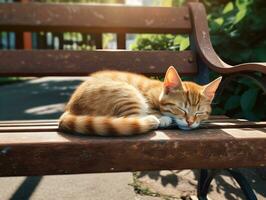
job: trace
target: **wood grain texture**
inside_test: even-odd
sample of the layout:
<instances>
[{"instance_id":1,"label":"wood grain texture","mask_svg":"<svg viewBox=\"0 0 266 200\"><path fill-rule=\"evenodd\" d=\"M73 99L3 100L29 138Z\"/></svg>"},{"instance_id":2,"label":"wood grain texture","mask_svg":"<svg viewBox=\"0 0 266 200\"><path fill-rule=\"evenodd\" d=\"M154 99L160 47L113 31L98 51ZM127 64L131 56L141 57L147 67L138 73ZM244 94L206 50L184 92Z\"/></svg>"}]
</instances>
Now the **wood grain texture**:
<instances>
[{"instance_id":1,"label":"wood grain texture","mask_svg":"<svg viewBox=\"0 0 266 200\"><path fill-rule=\"evenodd\" d=\"M0 121L0 176L12 176L62 174L130 171L147 170L177 169L196 168L220 168L243 167L251 167L266 166L266 149L264 148L266 144L266 122L251 122L241 119L231 119L225 116L213 116L204 125L201 129L190 131L184 131L176 129L168 130L157 130L140 136L124 137L95 137L66 134L58 131L57 127L58 121L54 120L4 121Z\"/></svg>"},{"instance_id":2,"label":"wood grain texture","mask_svg":"<svg viewBox=\"0 0 266 200\"><path fill-rule=\"evenodd\" d=\"M42 119L38 120L6 120L0 121L0 125L3 124L8 124L12 125L13 123L13 125L29 123L51 123L56 122L59 120L57 119Z\"/></svg>"},{"instance_id":3,"label":"wood grain texture","mask_svg":"<svg viewBox=\"0 0 266 200\"><path fill-rule=\"evenodd\" d=\"M36 175L88 173L103 172L110 172L171 169L212 168L251 167L266 166L266 128L258 128L254 129L246 128L241 129L209 129L205 130L201 129L193 131L167 130L154 131L148 134L142 136L122 138L84 137L70 135L54 131L44 132L26 132L12 133L0 132L0 176L13 176Z\"/></svg>"},{"instance_id":4,"label":"wood grain texture","mask_svg":"<svg viewBox=\"0 0 266 200\"><path fill-rule=\"evenodd\" d=\"M9 3L7 4L0 4L0 30L11 31L41 31L64 32L68 31L79 32L103 32L136 33L187 33L191 31L191 25L187 7L172 8L152 7L135 7L94 5L78 4L71 4L33 3L22 4L16 3Z\"/></svg>"},{"instance_id":5,"label":"wood grain texture","mask_svg":"<svg viewBox=\"0 0 266 200\"><path fill-rule=\"evenodd\" d=\"M197 51L201 58L206 64L210 68L215 71L219 73L225 74L229 74L243 72L260 72L266 74L266 62L256 63L245 63L233 66L226 63L221 60L214 50L210 40L207 18L206 12L203 4L198 2L189 2L188 5L190 10L190 14L192 22L193 32L193 36L195 44Z\"/></svg>"},{"instance_id":6,"label":"wood grain texture","mask_svg":"<svg viewBox=\"0 0 266 200\"><path fill-rule=\"evenodd\" d=\"M50 121L44 122L37 122L31 121L33 122L23 123L18 122L16 123L0 123L0 132L34 132L53 131L57 131L57 126L58 128L59 121L49 122ZM265 121L259 122L255 122L239 119L212 119L202 123L200 129L215 129L242 128L262 128L266 127L266 123ZM176 127L171 128L176 130Z\"/></svg>"},{"instance_id":7,"label":"wood grain texture","mask_svg":"<svg viewBox=\"0 0 266 200\"><path fill-rule=\"evenodd\" d=\"M3 127L22 127L26 126L24 127L33 126L58 126L58 120L54 121L56 122L38 122L40 123L32 122L28 122L22 123L22 122L14 124L15 123L0 123L0 130Z\"/></svg>"},{"instance_id":8,"label":"wood grain texture","mask_svg":"<svg viewBox=\"0 0 266 200\"><path fill-rule=\"evenodd\" d=\"M59 120L57 119L45 119L43 120L18 120L4 121L0 121L0 127L11 127L38 126L57 126L59 122ZM220 125L225 123L227 124L232 123L236 125L236 126L239 124L243 124L247 126L249 125L256 124L261 125L259 124L266 125L266 122L252 122L245 119L238 119L230 118L226 116L222 115L212 115L209 120L207 120L204 124L204 126L208 126L211 124L215 124Z\"/></svg>"},{"instance_id":9,"label":"wood grain texture","mask_svg":"<svg viewBox=\"0 0 266 200\"><path fill-rule=\"evenodd\" d=\"M117 49L126 49L126 34L122 33L118 33L116 37L117 37Z\"/></svg>"},{"instance_id":10,"label":"wood grain texture","mask_svg":"<svg viewBox=\"0 0 266 200\"><path fill-rule=\"evenodd\" d=\"M175 52L171 51L124 51L126 50L116 51L112 50L108 51L71 51L57 50L59 51L51 50L2 50L0 53L0 76L62 76L86 76L90 73L98 70L111 69L134 72L149 75L164 75L168 67L174 65L180 74L191 75L197 73L197 67L194 58L194 54L190 51Z\"/></svg>"}]
</instances>

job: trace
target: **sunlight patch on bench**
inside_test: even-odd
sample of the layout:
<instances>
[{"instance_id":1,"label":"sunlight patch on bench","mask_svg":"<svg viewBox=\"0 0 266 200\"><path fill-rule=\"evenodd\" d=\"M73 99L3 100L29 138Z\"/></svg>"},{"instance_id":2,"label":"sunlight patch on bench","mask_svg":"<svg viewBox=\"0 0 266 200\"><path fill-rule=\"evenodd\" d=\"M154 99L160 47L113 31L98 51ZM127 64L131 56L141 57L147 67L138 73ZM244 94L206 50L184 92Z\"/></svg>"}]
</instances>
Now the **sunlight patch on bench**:
<instances>
[{"instance_id":1,"label":"sunlight patch on bench","mask_svg":"<svg viewBox=\"0 0 266 200\"><path fill-rule=\"evenodd\" d=\"M241 128L243 129L238 130L240 129L221 129L221 130L230 135L236 138L266 138L266 128L264 129L257 130L253 128Z\"/></svg>"},{"instance_id":2,"label":"sunlight patch on bench","mask_svg":"<svg viewBox=\"0 0 266 200\"><path fill-rule=\"evenodd\" d=\"M5 144L23 144L42 143L67 143L71 142L69 139L60 135L56 132L48 132L43 131L45 132L33 132L35 133L29 132L11 132L13 133L7 132L1 132L0 137L0 145L4 145L9 146Z\"/></svg>"},{"instance_id":3,"label":"sunlight patch on bench","mask_svg":"<svg viewBox=\"0 0 266 200\"><path fill-rule=\"evenodd\" d=\"M25 110L25 113L30 114L39 115L50 114L54 113L63 112L64 110L64 105L66 104L62 103L56 103L58 104L45 105L32 108Z\"/></svg>"},{"instance_id":4,"label":"sunlight patch on bench","mask_svg":"<svg viewBox=\"0 0 266 200\"><path fill-rule=\"evenodd\" d=\"M151 137L151 140L168 140L171 138L164 133L165 132L159 131L155 131L155 136Z\"/></svg>"}]
</instances>

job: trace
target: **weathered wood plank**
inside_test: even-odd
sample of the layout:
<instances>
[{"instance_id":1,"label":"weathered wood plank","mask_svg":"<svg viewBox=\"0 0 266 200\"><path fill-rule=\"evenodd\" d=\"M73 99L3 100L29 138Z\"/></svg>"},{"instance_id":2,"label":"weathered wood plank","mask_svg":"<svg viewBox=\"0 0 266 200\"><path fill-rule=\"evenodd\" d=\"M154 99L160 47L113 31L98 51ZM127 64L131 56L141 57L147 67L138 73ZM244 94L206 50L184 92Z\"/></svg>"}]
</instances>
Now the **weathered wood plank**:
<instances>
[{"instance_id":1,"label":"weathered wood plank","mask_svg":"<svg viewBox=\"0 0 266 200\"><path fill-rule=\"evenodd\" d=\"M44 123L57 123L58 121L58 119L43 119L39 120L4 120L0 121L0 125L3 124L16 124L14 125L21 124L21 123L24 124L24 123L27 124ZM213 120L236 120L240 121L239 120L243 121L245 119L233 119L228 117L224 115L214 115L210 116L210 119Z\"/></svg>"},{"instance_id":2,"label":"weathered wood plank","mask_svg":"<svg viewBox=\"0 0 266 200\"><path fill-rule=\"evenodd\" d=\"M47 132L1 133L0 136L0 176L42 175L57 174L108 172L147 170L206 168L256 167L266 165L266 128L248 129L242 129L219 129L197 130L189 133L184 131L176 130L158 130L142 136L120 138L79 137L55 132Z\"/></svg>"},{"instance_id":3,"label":"weathered wood plank","mask_svg":"<svg viewBox=\"0 0 266 200\"><path fill-rule=\"evenodd\" d=\"M43 125L37 126L35 125L31 126L33 125L29 125L25 126L10 126L0 127L0 133L3 132L26 132L24 131L31 132L36 132L53 131L57 131L58 129L58 125Z\"/></svg>"},{"instance_id":4,"label":"weathered wood plank","mask_svg":"<svg viewBox=\"0 0 266 200\"><path fill-rule=\"evenodd\" d=\"M141 73L148 75L160 75L164 74L169 66L174 65L181 74L191 75L197 73L197 67L194 58L194 54L190 51L175 52L171 51L127 51L123 50L119 51L68 51L60 50L56 51L52 50L4 50L0 52L0 76L9 76L13 75L22 76L77 76L81 75L86 76L90 73L98 70L111 69Z\"/></svg>"},{"instance_id":5,"label":"weathered wood plank","mask_svg":"<svg viewBox=\"0 0 266 200\"><path fill-rule=\"evenodd\" d=\"M43 119L39 120L4 120L0 121L0 124L12 124L10 125L15 124L19 124L23 123L21 124L28 123L47 123L47 122L49 123L58 122L58 119Z\"/></svg>"},{"instance_id":6,"label":"weathered wood plank","mask_svg":"<svg viewBox=\"0 0 266 200\"><path fill-rule=\"evenodd\" d=\"M3 132L26 132L24 131L35 132L54 131L58 131L58 126L57 122L52 124L31 124L15 125L11 126L7 125L0 125L0 133ZM261 128L266 127L266 122L239 122L241 123L233 122L206 122L201 125L200 129L216 129L220 128L221 129L240 128ZM170 128L174 130L179 129L176 127Z\"/></svg>"},{"instance_id":7,"label":"weathered wood plank","mask_svg":"<svg viewBox=\"0 0 266 200\"><path fill-rule=\"evenodd\" d=\"M25 4L15 3L10 3L8 4L0 4L0 30L13 31L41 31L64 32L68 31L79 32L98 32L141 33L187 33L191 31L191 24L189 18L188 7L171 8L153 7L135 7L94 5L78 4L73 4L29 3Z\"/></svg>"},{"instance_id":8,"label":"weathered wood plank","mask_svg":"<svg viewBox=\"0 0 266 200\"><path fill-rule=\"evenodd\" d=\"M242 121L232 120L225 121L227 120L218 121L220 120L212 121L213 120L202 123L201 128L207 129L218 128L252 128L266 127L266 122L262 121L262 122Z\"/></svg>"},{"instance_id":9,"label":"weathered wood plank","mask_svg":"<svg viewBox=\"0 0 266 200\"><path fill-rule=\"evenodd\" d=\"M25 121L21 120L23 121L0 121L0 132L3 131L13 132L22 131L41 131L52 130L56 130L58 125L58 120L35 120ZM230 128L257 128L266 127L266 121L256 122L249 121L244 119L240 119L224 118L221 116L219 119L217 116L213 116L215 117L212 117L208 120L202 123L201 128L205 129Z\"/></svg>"},{"instance_id":10,"label":"weathered wood plank","mask_svg":"<svg viewBox=\"0 0 266 200\"><path fill-rule=\"evenodd\" d=\"M120 49L126 49L126 34L122 33L118 34L117 35L117 48Z\"/></svg>"},{"instance_id":11,"label":"weathered wood plank","mask_svg":"<svg viewBox=\"0 0 266 200\"><path fill-rule=\"evenodd\" d=\"M20 127L35 126L56 126L58 125L58 121L54 122L43 122L37 123L33 122L29 123L31 122L25 123L15 123L17 124L13 123L0 123L0 129L4 127Z\"/></svg>"}]
</instances>

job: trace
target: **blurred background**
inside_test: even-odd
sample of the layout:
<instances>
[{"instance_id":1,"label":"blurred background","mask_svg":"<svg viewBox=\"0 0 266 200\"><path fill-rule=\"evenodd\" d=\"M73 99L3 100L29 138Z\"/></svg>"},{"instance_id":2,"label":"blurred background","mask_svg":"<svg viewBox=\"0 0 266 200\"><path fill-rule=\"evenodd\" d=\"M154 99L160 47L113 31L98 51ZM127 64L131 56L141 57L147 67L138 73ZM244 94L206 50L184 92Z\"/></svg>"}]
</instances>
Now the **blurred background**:
<instances>
[{"instance_id":1,"label":"blurred background","mask_svg":"<svg viewBox=\"0 0 266 200\"><path fill-rule=\"evenodd\" d=\"M266 0L202 0L207 10L211 39L215 50L222 59L231 64L236 64L246 62L266 62ZM57 33L45 32L23 33L0 32L0 49L55 49L78 50L113 49L124 47L133 50L168 50L177 51L184 50L189 48L189 39L187 35L153 34L135 34L117 35L112 33L96 34L87 34L74 32ZM246 118L250 120L266 120L266 108L265 93L251 80L243 77L234 79L222 93L216 97L213 107L213 114L223 114L235 117ZM49 3L53 2L62 3L90 3L121 4L136 6L180 6L185 3L185 0L63 0L17 0L17 2L36 2ZM0 84L6 84L21 80L15 77L0 78ZM216 78L217 74L210 72L210 79ZM14 0L0 0L0 2L14 2ZM119 42L119 38L126 38L126 42ZM255 76L262 76L258 72Z\"/></svg>"}]
</instances>

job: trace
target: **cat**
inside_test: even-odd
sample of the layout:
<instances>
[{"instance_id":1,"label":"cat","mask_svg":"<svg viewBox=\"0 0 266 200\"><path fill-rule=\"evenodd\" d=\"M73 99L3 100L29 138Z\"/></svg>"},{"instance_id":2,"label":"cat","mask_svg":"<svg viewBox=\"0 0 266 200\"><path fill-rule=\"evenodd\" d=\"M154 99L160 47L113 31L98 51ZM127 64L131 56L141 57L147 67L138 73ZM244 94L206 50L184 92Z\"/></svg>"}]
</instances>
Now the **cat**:
<instances>
[{"instance_id":1,"label":"cat","mask_svg":"<svg viewBox=\"0 0 266 200\"><path fill-rule=\"evenodd\" d=\"M78 87L71 97L62 116L59 121L59 128L62 130L70 131L88 135L111 136L124 136L142 134L159 127L166 128L173 124L184 130L188 130L197 128L202 120L207 120L211 112L211 103L214 97L216 91L221 81L222 77L218 78L206 85L202 86L192 82L182 81L175 68L172 65L167 71L163 82L156 80L150 79L142 75L127 72L111 71L101 71L91 74L89 78Z\"/></svg>"}]
</instances>

